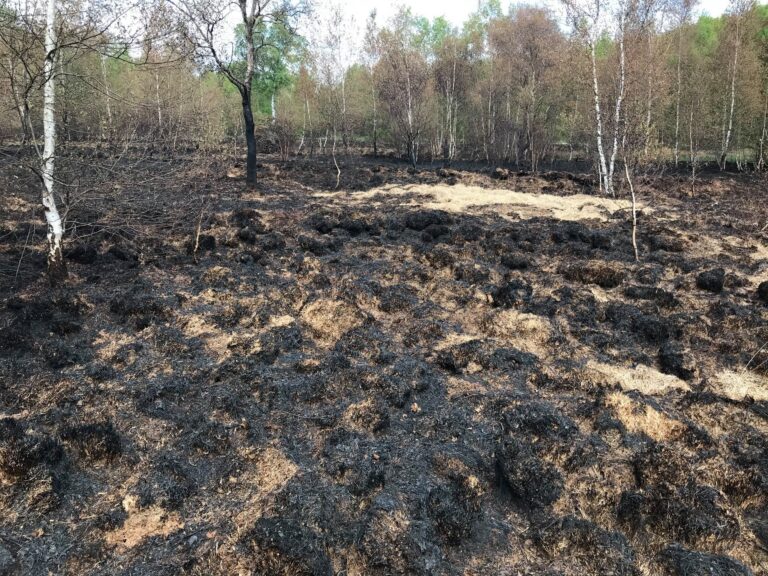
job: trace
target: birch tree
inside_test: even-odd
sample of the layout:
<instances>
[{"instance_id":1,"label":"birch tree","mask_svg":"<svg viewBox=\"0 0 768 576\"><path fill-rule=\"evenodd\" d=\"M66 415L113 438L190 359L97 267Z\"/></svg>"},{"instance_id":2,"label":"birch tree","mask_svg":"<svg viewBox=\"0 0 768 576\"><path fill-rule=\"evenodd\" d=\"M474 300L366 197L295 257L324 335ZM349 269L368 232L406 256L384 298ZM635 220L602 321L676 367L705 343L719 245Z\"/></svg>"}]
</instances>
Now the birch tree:
<instances>
[{"instance_id":1,"label":"birch tree","mask_svg":"<svg viewBox=\"0 0 768 576\"><path fill-rule=\"evenodd\" d=\"M458 110L459 106L459 93L463 76L463 62L461 40L452 35L441 40L440 45L436 49L436 60L433 66L435 81L441 97L439 139L444 163L449 163L453 160L456 154Z\"/></svg>"},{"instance_id":2,"label":"birch tree","mask_svg":"<svg viewBox=\"0 0 768 576\"><path fill-rule=\"evenodd\" d=\"M378 157L378 124L379 120L377 107L378 101L378 96L376 84L376 64L379 57L378 35L379 31L376 19L378 14L374 10L370 13L366 23L366 29L364 39L364 49L363 56L365 65L369 73L370 79L370 84L372 113L371 118L372 128L371 137L374 157Z\"/></svg>"},{"instance_id":3,"label":"birch tree","mask_svg":"<svg viewBox=\"0 0 768 576\"><path fill-rule=\"evenodd\" d=\"M29 100L33 87L38 79L42 86L43 96L43 147L41 152L38 148L39 164L35 167L31 167L39 176L42 188L41 197L46 223L47 253L47 268L50 281L54 285L67 278L67 270L63 255L64 222L57 205L55 185L56 135L56 83L60 58L60 24L56 0L46 0L44 5L40 6L29 2L15 13L17 27L23 37L32 42L29 46L21 46L14 54L23 70L26 80L22 95L19 99L20 119L24 133L24 141L32 135ZM35 61L36 52L34 41L38 37L38 8L42 8L44 12L42 31L43 51L41 55L42 64Z\"/></svg>"},{"instance_id":4,"label":"birch tree","mask_svg":"<svg viewBox=\"0 0 768 576\"><path fill-rule=\"evenodd\" d=\"M17 9L0 7L0 46L2 50L2 58L0 58L0 69L8 82L14 108L18 116L21 129L22 144L27 144L32 137L30 101L42 74L44 58L40 57L44 41L41 35L42 30L30 20L31 14L26 14Z\"/></svg>"},{"instance_id":5,"label":"birch tree","mask_svg":"<svg viewBox=\"0 0 768 576\"><path fill-rule=\"evenodd\" d=\"M762 127L758 141L758 151L756 164L756 168L761 171L765 169L765 159L766 137L768 134L768 93L764 98Z\"/></svg>"},{"instance_id":6,"label":"birch tree","mask_svg":"<svg viewBox=\"0 0 768 576\"><path fill-rule=\"evenodd\" d=\"M682 89L683 44L685 32L693 10L696 4L696 0L677 0L672 7L677 27L677 44L676 77L675 112L674 143L674 162L676 167L679 163L680 149L680 120Z\"/></svg>"},{"instance_id":7,"label":"birch tree","mask_svg":"<svg viewBox=\"0 0 768 576\"><path fill-rule=\"evenodd\" d=\"M49 278L55 283L67 277L67 271L63 256L62 242L64 229L61 217L56 204L54 189L56 142L55 99L56 62L58 53L57 22L56 0L46 0L45 49L46 53L43 69L44 92L43 115L44 146L40 173L43 185L42 198L47 226L48 253L47 257Z\"/></svg>"},{"instance_id":8,"label":"birch tree","mask_svg":"<svg viewBox=\"0 0 768 576\"><path fill-rule=\"evenodd\" d=\"M737 79L739 72L739 59L742 42L743 19L754 4L754 0L731 0L730 12L733 18L733 51L732 60L729 67L729 91L727 109L727 118L724 122L723 138L719 163L721 171L725 169L727 157L732 142L735 105L736 105Z\"/></svg>"},{"instance_id":9,"label":"birch tree","mask_svg":"<svg viewBox=\"0 0 768 576\"><path fill-rule=\"evenodd\" d=\"M340 5L331 7L328 19L324 23L322 36L315 47L316 56L321 88L321 104L324 117L327 123L326 130L330 132L332 140L331 152L336 174L336 187L339 186L341 170L337 160L337 147L340 136L345 154L348 154L349 138L349 124L347 98L347 75L355 48L349 38L349 31L354 28L354 21L345 16Z\"/></svg>"},{"instance_id":10,"label":"birch tree","mask_svg":"<svg viewBox=\"0 0 768 576\"><path fill-rule=\"evenodd\" d=\"M580 2L576 0L563 0L574 28L578 35L586 45L591 63L592 89L594 109L596 145L599 163L598 167L600 187L605 194L613 194L612 178L609 178L609 173L604 146L603 123L603 114L601 106L601 96L597 62L597 44L600 38L601 28L604 18L604 8L602 0L592 0L588 2Z\"/></svg>"},{"instance_id":11,"label":"birch tree","mask_svg":"<svg viewBox=\"0 0 768 576\"><path fill-rule=\"evenodd\" d=\"M617 156L620 146L620 136L622 117L622 108L625 96L627 65L627 56L625 42L627 21L631 14L636 13L637 4L632 0L619 0L612 4L599 0L563 0L572 23L579 36L586 45L591 63L592 75L592 88L594 100L595 128L601 187L605 194L614 195L614 175ZM609 153L607 157L604 131L606 120L603 115L601 100L600 76L598 72L597 45L605 28L613 31L617 48L618 63L613 78L616 84L616 91L612 113L612 140Z\"/></svg>"},{"instance_id":12,"label":"birch tree","mask_svg":"<svg viewBox=\"0 0 768 576\"><path fill-rule=\"evenodd\" d=\"M379 91L389 108L391 118L405 148L406 156L415 169L419 158L420 142L425 123L426 95L429 83L429 68L426 60L420 50L415 32L415 23L410 13L402 8L392 21L392 30L383 29L379 37L382 57L382 73L377 76Z\"/></svg>"}]
</instances>

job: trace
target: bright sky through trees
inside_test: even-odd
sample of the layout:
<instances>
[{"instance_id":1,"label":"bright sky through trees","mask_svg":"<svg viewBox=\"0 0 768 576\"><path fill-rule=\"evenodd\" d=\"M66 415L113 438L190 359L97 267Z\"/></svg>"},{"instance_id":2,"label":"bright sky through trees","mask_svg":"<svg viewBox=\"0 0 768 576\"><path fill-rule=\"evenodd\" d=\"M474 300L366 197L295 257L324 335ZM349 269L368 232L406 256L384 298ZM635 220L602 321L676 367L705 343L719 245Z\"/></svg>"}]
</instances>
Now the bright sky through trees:
<instances>
[{"instance_id":1,"label":"bright sky through trees","mask_svg":"<svg viewBox=\"0 0 768 576\"><path fill-rule=\"evenodd\" d=\"M431 19L438 16L445 16L453 25L460 26L477 7L477 2L472 0L405 0L401 2L383 3L378 0L360 0L344 5L345 12L353 15L358 22L364 22L372 10L377 10L380 21L385 21L395 13L399 5L409 6L415 14L427 17ZM715 16L721 15L727 7L729 0L701 0L699 7L700 12ZM553 0L538 2L527 2L527 4L536 5L544 4L549 6L554 10L559 11L561 4ZM508 3L502 2L503 7Z\"/></svg>"}]
</instances>

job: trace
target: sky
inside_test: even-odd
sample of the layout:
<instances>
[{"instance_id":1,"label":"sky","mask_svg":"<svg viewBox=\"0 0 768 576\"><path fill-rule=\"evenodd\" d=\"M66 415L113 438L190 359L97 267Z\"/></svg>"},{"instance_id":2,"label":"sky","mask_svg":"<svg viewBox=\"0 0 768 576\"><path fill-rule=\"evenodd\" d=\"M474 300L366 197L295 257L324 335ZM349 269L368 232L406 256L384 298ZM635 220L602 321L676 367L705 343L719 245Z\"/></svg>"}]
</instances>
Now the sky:
<instances>
[{"instance_id":1,"label":"sky","mask_svg":"<svg viewBox=\"0 0 768 576\"><path fill-rule=\"evenodd\" d=\"M431 19L438 16L445 16L453 25L460 27L470 14L477 9L477 0L406 0L384 3L379 0L357 0L349 3L343 3L344 11L353 16L358 26L362 28L368 15L376 8L379 22L384 22L395 13L399 5L409 6L416 15L426 16ZM728 6L728 0L699 0L699 13L706 13L712 16L720 16ZM557 0L539 1L520 2L534 5L547 4L554 8L558 6ZM507 3L502 0L502 8Z\"/></svg>"}]
</instances>

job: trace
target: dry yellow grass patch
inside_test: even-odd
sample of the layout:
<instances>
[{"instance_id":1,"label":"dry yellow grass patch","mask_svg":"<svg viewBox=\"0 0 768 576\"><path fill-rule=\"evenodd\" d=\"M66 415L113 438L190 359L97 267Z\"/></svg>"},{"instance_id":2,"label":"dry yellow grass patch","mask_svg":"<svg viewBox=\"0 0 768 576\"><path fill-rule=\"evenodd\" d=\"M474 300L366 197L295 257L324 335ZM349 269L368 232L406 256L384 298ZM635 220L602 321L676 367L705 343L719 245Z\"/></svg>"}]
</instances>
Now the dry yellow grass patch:
<instances>
[{"instance_id":1,"label":"dry yellow grass patch","mask_svg":"<svg viewBox=\"0 0 768 576\"><path fill-rule=\"evenodd\" d=\"M717 392L723 396L736 401L742 401L748 396L757 401L768 401L768 378L750 371L740 372L736 372L728 370L724 370L717 374L714 380L714 387Z\"/></svg>"},{"instance_id":2,"label":"dry yellow grass patch","mask_svg":"<svg viewBox=\"0 0 768 576\"><path fill-rule=\"evenodd\" d=\"M138 510L136 499L129 497L123 501L123 507L129 515L122 526L106 534L106 543L112 546L116 546L119 552L125 552L135 547L148 538L158 536L166 538L172 534L184 528L184 524L177 513L167 511L158 506L153 506L144 510Z\"/></svg>"},{"instance_id":3,"label":"dry yellow grass patch","mask_svg":"<svg viewBox=\"0 0 768 576\"><path fill-rule=\"evenodd\" d=\"M263 493L273 493L280 489L297 474L299 468L280 451L272 447L269 447L261 452L256 464L256 483L259 489Z\"/></svg>"},{"instance_id":4,"label":"dry yellow grass patch","mask_svg":"<svg viewBox=\"0 0 768 576\"><path fill-rule=\"evenodd\" d=\"M722 242L726 242L732 245L750 250L750 256L753 260L760 261L768 261L768 245L763 244L759 239L744 239L734 236L726 236L722 238Z\"/></svg>"},{"instance_id":5,"label":"dry yellow grass patch","mask_svg":"<svg viewBox=\"0 0 768 576\"><path fill-rule=\"evenodd\" d=\"M608 395L606 402L608 406L612 407L620 421L624 424L627 430L633 433L643 433L657 441L663 441L678 438L684 433L685 427L682 423L667 416L652 407L634 400L625 394L619 392L615 392Z\"/></svg>"},{"instance_id":6,"label":"dry yellow grass patch","mask_svg":"<svg viewBox=\"0 0 768 576\"><path fill-rule=\"evenodd\" d=\"M17 196L13 196L9 194L5 196L3 200L5 209L7 209L9 212L14 211L25 212L37 208L37 206Z\"/></svg>"},{"instance_id":7,"label":"dry yellow grass patch","mask_svg":"<svg viewBox=\"0 0 768 576\"><path fill-rule=\"evenodd\" d=\"M240 534L260 518L268 507L271 496L281 490L299 471L299 467L284 455L279 449L269 446L262 450L256 451L249 450L243 453L243 457L253 461L256 466L250 467L237 477L230 477L229 481L234 490L237 487L244 489L246 494L239 511L233 518L236 534Z\"/></svg>"},{"instance_id":8,"label":"dry yellow grass patch","mask_svg":"<svg viewBox=\"0 0 768 576\"><path fill-rule=\"evenodd\" d=\"M500 310L487 316L484 320L485 330L494 337L505 340L520 350L532 353L540 357L546 357L552 353L552 349L548 344L552 329L550 321L544 317L533 314L525 313L514 310Z\"/></svg>"},{"instance_id":9,"label":"dry yellow grass patch","mask_svg":"<svg viewBox=\"0 0 768 576\"><path fill-rule=\"evenodd\" d=\"M124 334L119 334L111 333L101 330L93 343L93 348L96 353L97 358L104 361L108 361L121 349L136 341L135 336Z\"/></svg>"},{"instance_id":10,"label":"dry yellow grass patch","mask_svg":"<svg viewBox=\"0 0 768 576\"><path fill-rule=\"evenodd\" d=\"M449 399L465 397L465 396L480 395L487 393L487 388L486 383L481 383L474 380L453 376L449 376L445 381L447 396Z\"/></svg>"},{"instance_id":11,"label":"dry yellow grass patch","mask_svg":"<svg viewBox=\"0 0 768 576\"><path fill-rule=\"evenodd\" d=\"M243 167L239 166L233 166L228 168L226 173L226 177L230 179L239 179L245 177L245 171Z\"/></svg>"},{"instance_id":12,"label":"dry yellow grass patch","mask_svg":"<svg viewBox=\"0 0 768 576\"><path fill-rule=\"evenodd\" d=\"M232 284L237 276L230 268L219 266L213 266L204 272L201 278L205 282L211 284L223 283Z\"/></svg>"},{"instance_id":13,"label":"dry yellow grass patch","mask_svg":"<svg viewBox=\"0 0 768 576\"><path fill-rule=\"evenodd\" d=\"M220 359L226 355L229 344L232 340L232 336L222 331L214 325L209 323L202 316L193 316L184 324L184 334L189 337L198 338L203 341L206 349Z\"/></svg>"},{"instance_id":14,"label":"dry yellow grass patch","mask_svg":"<svg viewBox=\"0 0 768 576\"><path fill-rule=\"evenodd\" d=\"M310 327L315 336L325 341L332 343L336 341L345 333L361 325L365 319L362 314L355 306L340 300L321 299L311 303L305 307L300 316L301 320Z\"/></svg>"},{"instance_id":15,"label":"dry yellow grass patch","mask_svg":"<svg viewBox=\"0 0 768 576\"><path fill-rule=\"evenodd\" d=\"M624 390L636 390L647 395L660 395L672 390L690 390L689 384L673 375L664 374L653 368L643 365L639 365L633 368L607 364L590 360L587 364L585 376L595 382L609 385L617 384Z\"/></svg>"},{"instance_id":16,"label":"dry yellow grass patch","mask_svg":"<svg viewBox=\"0 0 768 576\"><path fill-rule=\"evenodd\" d=\"M368 203L377 195L416 195L424 197L406 203L424 208L440 209L452 212L467 212L476 209L498 207L500 216L515 216L524 219L536 217L551 217L563 220L584 220L593 219L605 221L614 212L630 208L629 201L581 194L565 196L526 193L502 189L491 189L459 184L453 186L438 184L420 184L405 186L389 185L354 194L354 199ZM333 196L341 193L322 193L315 196ZM646 212L648 207L642 207Z\"/></svg>"},{"instance_id":17,"label":"dry yellow grass patch","mask_svg":"<svg viewBox=\"0 0 768 576\"><path fill-rule=\"evenodd\" d=\"M290 325L295 322L295 317L288 315L284 315L280 316L274 316L270 317L267 328L272 328L285 327Z\"/></svg>"}]
</instances>

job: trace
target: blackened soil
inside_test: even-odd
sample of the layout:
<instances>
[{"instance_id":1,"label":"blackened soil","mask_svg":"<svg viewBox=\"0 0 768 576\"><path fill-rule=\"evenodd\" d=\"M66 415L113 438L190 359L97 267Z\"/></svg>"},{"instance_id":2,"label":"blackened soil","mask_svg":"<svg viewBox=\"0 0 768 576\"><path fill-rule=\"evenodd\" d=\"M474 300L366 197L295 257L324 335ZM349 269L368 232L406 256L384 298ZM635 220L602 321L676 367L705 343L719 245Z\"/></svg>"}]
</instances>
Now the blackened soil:
<instances>
[{"instance_id":1,"label":"blackened soil","mask_svg":"<svg viewBox=\"0 0 768 576\"><path fill-rule=\"evenodd\" d=\"M564 195L590 191L588 176L449 171L406 173L401 165L363 161L345 167L341 193L327 193L325 164L304 159L270 172L255 192L243 192L242 183L212 176L202 235L194 241L195 222L154 237L96 234L67 246L70 282L52 290L42 276L42 242L25 245L35 187L21 188L0 200L10 218L0 236L0 262L5 289L0 300L0 574L189 575L477 575L494 574L727 576L768 574L768 351L768 286L766 186L749 181L702 182L695 197L675 178L638 186L642 199L655 210L641 212L640 262L634 262L626 212L616 211L601 220L562 221L543 211L521 220L489 211L420 205L410 192L359 194L377 184L459 187L461 183ZM21 276L12 272L23 252Z\"/></svg>"}]
</instances>

